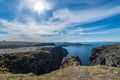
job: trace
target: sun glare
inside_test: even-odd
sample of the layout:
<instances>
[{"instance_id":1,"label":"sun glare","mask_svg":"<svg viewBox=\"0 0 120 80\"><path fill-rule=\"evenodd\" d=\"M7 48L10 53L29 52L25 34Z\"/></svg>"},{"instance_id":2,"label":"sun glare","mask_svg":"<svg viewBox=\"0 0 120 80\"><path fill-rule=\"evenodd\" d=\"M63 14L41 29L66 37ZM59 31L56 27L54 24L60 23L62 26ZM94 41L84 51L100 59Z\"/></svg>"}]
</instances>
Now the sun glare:
<instances>
[{"instance_id":1,"label":"sun glare","mask_svg":"<svg viewBox=\"0 0 120 80\"><path fill-rule=\"evenodd\" d=\"M33 6L34 11L40 14L40 13L44 13L43 12L51 9L51 8L50 4L46 3L45 1L39 0L35 2Z\"/></svg>"}]
</instances>

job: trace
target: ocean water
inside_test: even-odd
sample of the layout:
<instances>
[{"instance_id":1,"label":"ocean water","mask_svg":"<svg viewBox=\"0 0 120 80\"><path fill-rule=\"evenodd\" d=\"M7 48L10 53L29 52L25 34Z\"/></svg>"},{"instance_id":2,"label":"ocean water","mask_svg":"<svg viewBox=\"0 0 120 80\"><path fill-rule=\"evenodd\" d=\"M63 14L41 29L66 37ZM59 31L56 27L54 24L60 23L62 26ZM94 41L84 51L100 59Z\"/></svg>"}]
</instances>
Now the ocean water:
<instances>
[{"instance_id":1,"label":"ocean water","mask_svg":"<svg viewBox=\"0 0 120 80\"><path fill-rule=\"evenodd\" d=\"M71 56L73 54L77 54L80 58L82 62L82 63L84 66L88 66L89 64L89 60L90 54L93 48L100 46L112 44L118 43L116 42L82 42L82 44L92 44L92 46L84 46L86 45L78 46L67 46L63 48L67 49L68 53L67 57L68 56Z\"/></svg>"}]
</instances>

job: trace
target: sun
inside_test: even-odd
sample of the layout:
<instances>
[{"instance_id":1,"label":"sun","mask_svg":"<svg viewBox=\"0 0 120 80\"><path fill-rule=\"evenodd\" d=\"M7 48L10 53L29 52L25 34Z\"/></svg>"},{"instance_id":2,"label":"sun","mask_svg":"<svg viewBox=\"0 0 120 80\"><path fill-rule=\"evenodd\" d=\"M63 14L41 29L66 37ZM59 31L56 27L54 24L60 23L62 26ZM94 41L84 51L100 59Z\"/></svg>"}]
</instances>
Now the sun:
<instances>
[{"instance_id":1,"label":"sun","mask_svg":"<svg viewBox=\"0 0 120 80\"><path fill-rule=\"evenodd\" d=\"M25 8L29 9L31 12L35 12L36 13L41 14L47 11L52 9L53 7L52 3L48 2L50 1L44 0L31 0L27 1L29 0L24 0L24 4Z\"/></svg>"},{"instance_id":2,"label":"sun","mask_svg":"<svg viewBox=\"0 0 120 80\"><path fill-rule=\"evenodd\" d=\"M32 5L34 6L32 6L34 11L38 13L39 13L39 14L51 9L51 5L44 0L38 0Z\"/></svg>"}]
</instances>

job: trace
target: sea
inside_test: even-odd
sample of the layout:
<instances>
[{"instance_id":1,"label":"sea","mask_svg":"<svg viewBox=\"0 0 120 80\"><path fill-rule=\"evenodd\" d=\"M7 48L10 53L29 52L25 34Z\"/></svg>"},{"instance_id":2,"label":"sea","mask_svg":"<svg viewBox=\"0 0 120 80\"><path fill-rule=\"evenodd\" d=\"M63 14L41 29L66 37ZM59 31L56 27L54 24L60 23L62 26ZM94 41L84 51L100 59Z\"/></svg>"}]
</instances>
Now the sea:
<instances>
[{"instance_id":1,"label":"sea","mask_svg":"<svg viewBox=\"0 0 120 80\"><path fill-rule=\"evenodd\" d=\"M115 44L119 42L81 42L79 43L86 44L90 44L92 45L88 45L74 46L70 46L62 47L66 49L67 49L68 53L67 57L68 56L72 56L70 55L77 54L78 55L82 62L82 65L87 66L89 66L89 60L91 53L91 52L93 48L105 45Z\"/></svg>"}]
</instances>

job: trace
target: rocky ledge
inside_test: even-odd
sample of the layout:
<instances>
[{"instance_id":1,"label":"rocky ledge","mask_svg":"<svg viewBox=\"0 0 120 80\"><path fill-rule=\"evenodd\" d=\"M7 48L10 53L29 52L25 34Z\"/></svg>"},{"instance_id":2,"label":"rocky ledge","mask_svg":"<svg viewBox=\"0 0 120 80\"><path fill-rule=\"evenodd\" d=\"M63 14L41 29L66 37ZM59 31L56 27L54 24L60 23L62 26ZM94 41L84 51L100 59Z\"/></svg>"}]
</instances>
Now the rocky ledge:
<instances>
[{"instance_id":1,"label":"rocky ledge","mask_svg":"<svg viewBox=\"0 0 120 80\"><path fill-rule=\"evenodd\" d=\"M91 66L98 65L102 65L116 67L120 67L120 44L115 44L113 45L108 45L100 47L94 48L92 51L90 58L90 64Z\"/></svg>"},{"instance_id":2,"label":"rocky ledge","mask_svg":"<svg viewBox=\"0 0 120 80\"><path fill-rule=\"evenodd\" d=\"M71 66L78 66L82 65L82 63L79 57L80 56L78 56L75 54L71 55L73 56L68 57L64 57L62 61L60 69L61 68L63 68Z\"/></svg>"},{"instance_id":3,"label":"rocky ledge","mask_svg":"<svg viewBox=\"0 0 120 80\"><path fill-rule=\"evenodd\" d=\"M67 55L67 51L61 47L54 46L51 46L47 47L30 47L11 49L1 49L0 52L0 71L7 71L13 73L29 73L40 74L47 73L54 70L59 69L59 68L61 64L62 59Z\"/></svg>"}]
</instances>

